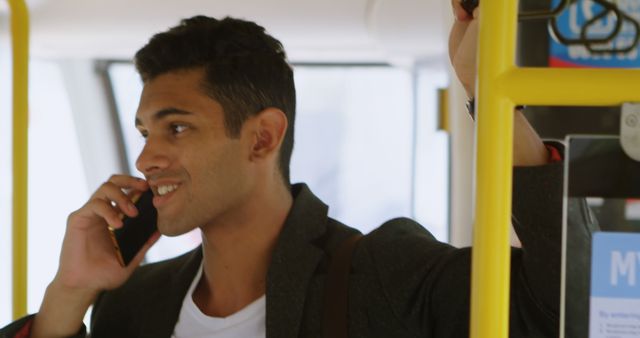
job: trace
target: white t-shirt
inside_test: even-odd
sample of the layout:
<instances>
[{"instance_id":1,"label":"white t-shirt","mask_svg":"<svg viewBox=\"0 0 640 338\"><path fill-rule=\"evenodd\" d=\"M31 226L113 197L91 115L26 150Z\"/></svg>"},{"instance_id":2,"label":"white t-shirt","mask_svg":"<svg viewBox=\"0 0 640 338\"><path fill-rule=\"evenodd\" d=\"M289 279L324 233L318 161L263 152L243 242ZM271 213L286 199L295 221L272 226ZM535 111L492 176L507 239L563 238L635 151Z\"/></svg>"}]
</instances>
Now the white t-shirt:
<instances>
[{"instance_id":1,"label":"white t-shirt","mask_svg":"<svg viewBox=\"0 0 640 338\"><path fill-rule=\"evenodd\" d=\"M248 338L262 338L266 337L266 299L264 295L241 310L227 317L210 317L201 312L193 300L192 295L202 275L203 267L201 265L184 299L177 324L176 324L172 338L235 338L239 337Z\"/></svg>"}]
</instances>

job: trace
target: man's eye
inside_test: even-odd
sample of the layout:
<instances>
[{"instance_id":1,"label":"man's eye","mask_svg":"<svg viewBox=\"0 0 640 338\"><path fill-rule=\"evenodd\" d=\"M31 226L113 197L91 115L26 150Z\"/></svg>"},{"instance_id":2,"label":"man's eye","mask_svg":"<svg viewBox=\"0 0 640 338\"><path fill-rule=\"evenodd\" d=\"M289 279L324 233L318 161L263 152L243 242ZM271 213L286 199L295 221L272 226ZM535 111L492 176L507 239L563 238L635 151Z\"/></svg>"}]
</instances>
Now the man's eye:
<instances>
[{"instance_id":1,"label":"man's eye","mask_svg":"<svg viewBox=\"0 0 640 338\"><path fill-rule=\"evenodd\" d=\"M170 127L173 134L178 134L184 132L187 128L187 126L186 125L178 124L172 124Z\"/></svg>"},{"instance_id":2,"label":"man's eye","mask_svg":"<svg viewBox=\"0 0 640 338\"><path fill-rule=\"evenodd\" d=\"M148 134L148 132L144 131L140 131L140 136L145 139L147 138Z\"/></svg>"}]
</instances>

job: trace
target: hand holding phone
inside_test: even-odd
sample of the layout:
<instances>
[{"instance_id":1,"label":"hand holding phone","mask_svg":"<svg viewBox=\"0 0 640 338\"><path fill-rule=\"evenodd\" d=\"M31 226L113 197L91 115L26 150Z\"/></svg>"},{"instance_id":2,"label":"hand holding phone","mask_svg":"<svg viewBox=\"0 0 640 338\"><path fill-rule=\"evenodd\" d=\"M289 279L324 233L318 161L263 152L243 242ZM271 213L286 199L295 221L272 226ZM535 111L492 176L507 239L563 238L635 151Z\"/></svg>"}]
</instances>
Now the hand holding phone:
<instances>
[{"instance_id":1,"label":"hand holding phone","mask_svg":"<svg viewBox=\"0 0 640 338\"><path fill-rule=\"evenodd\" d=\"M147 181L127 175L113 175L97 189L83 206L69 215L60 257L60 263L56 275L48 287L33 327L36 336L43 335L70 336L77 332L82 325L82 321L88 309L102 291L116 288L122 285L133 273L146 252L160 236L147 228L140 237L127 234L133 230L140 230L134 223L131 227L122 225L131 221L122 219L122 214L130 215L132 219L142 220L150 217L147 211L151 210L151 218L155 219L155 212L150 201L151 193ZM121 262L114 253L114 244L108 227L124 228L119 248L123 249ZM139 206L134 209L131 198L125 191L147 191L148 196L137 200ZM145 233L152 235L140 248L136 243L142 238L146 238ZM154 229L157 223L153 222L142 222ZM123 267L125 260L130 264Z\"/></svg>"}]
</instances>

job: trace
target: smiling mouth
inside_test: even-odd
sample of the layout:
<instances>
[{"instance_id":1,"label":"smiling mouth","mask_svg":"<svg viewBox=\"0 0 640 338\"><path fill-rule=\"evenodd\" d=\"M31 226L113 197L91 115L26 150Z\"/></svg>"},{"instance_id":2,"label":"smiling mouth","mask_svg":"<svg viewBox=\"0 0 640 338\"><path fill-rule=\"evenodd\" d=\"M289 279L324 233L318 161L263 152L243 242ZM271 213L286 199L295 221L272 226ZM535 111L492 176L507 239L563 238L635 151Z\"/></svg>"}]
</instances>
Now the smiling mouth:
<instances>
[{"instance_id":1,"label":"smiling mouth","mask_svg":"<svg viewBox=\"0 0 640 338\"><path fill-rule=\"evenodd\" d=\"M177 189L179 185L178 184L174 184L172 185L162 185L157 187L157 192L159 196L163 196Z\"/></svg>"}]
</instances>

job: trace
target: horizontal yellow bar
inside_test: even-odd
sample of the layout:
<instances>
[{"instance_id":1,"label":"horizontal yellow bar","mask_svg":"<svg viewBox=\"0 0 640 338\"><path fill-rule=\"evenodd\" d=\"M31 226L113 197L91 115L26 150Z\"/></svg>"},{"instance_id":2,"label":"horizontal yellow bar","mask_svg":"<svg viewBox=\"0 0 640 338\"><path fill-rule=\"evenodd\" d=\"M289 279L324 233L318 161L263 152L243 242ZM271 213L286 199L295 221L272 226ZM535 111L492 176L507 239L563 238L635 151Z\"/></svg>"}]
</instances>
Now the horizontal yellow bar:
<instances>
[{"instance_id":1,"label":"horizontal yellow bar","mask_svg":"<svg viewBox=\"0 0 640 338\"><path fill-rule=\"evenodd\" d=\"M511 100L517 104L532 105L561 105L584 106L604 106L619 105L625 102L640 102L640 69L603 68L597 69L553 68L513 68L498 79L501 91Z\"/></svg>"}]
</instances>

